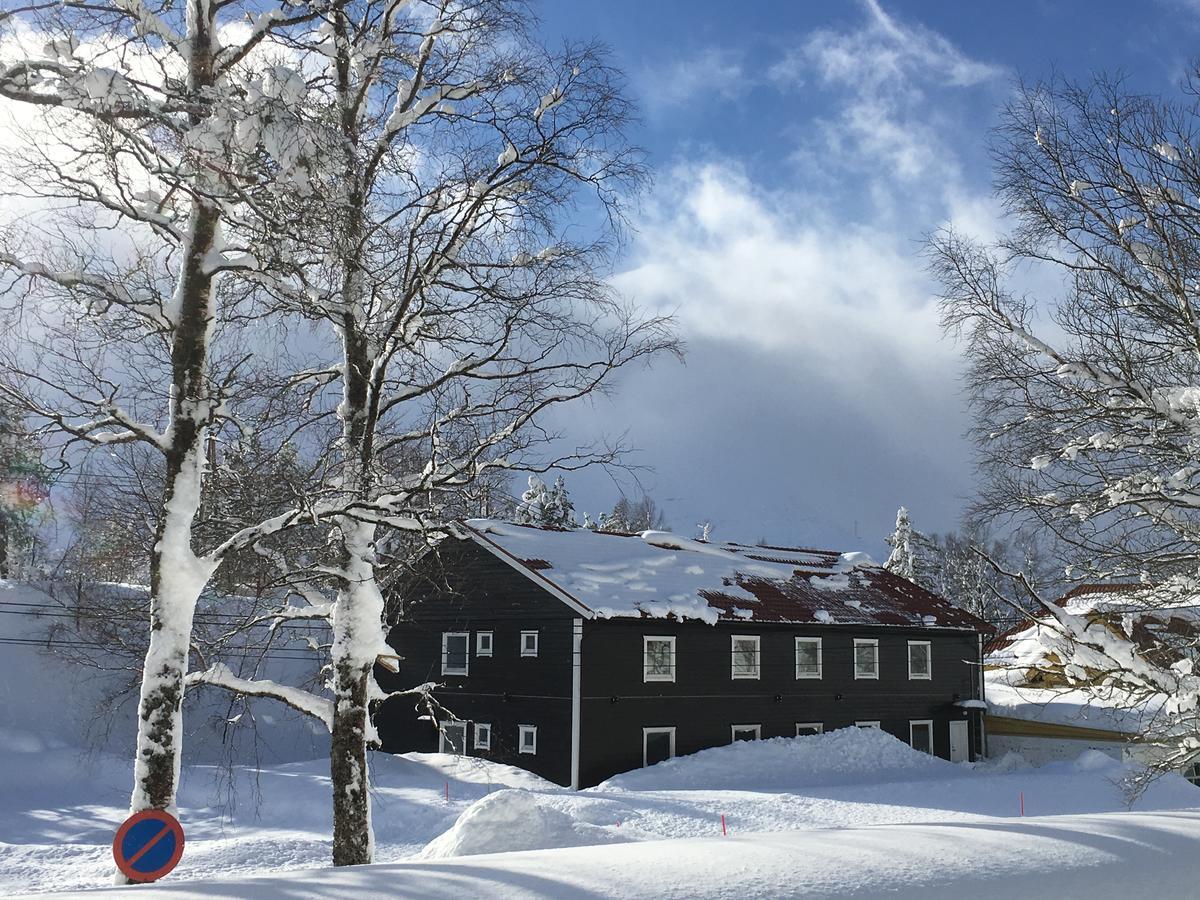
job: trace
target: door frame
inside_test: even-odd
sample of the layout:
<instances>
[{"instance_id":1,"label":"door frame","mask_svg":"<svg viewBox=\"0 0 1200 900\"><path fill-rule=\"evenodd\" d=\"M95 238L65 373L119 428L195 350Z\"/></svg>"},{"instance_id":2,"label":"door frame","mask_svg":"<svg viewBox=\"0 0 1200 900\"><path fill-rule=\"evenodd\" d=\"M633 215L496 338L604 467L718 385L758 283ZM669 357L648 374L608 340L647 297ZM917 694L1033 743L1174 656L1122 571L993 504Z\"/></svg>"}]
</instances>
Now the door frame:
<instances>
[{"instance_id":1,"label":"door frame","mask_svg":"<svg viewBox=\"0 0 1200 900\"><path fill-rule=\"evenodd\" d=\"M660 734L665 733L669 735L670 755L668 758L675 758L676 754L676 726L651 726L642 728L643 736L643 761L642 766L647 768L648 762L648 738L650 734Z\"/></svg>"}]
</instances>

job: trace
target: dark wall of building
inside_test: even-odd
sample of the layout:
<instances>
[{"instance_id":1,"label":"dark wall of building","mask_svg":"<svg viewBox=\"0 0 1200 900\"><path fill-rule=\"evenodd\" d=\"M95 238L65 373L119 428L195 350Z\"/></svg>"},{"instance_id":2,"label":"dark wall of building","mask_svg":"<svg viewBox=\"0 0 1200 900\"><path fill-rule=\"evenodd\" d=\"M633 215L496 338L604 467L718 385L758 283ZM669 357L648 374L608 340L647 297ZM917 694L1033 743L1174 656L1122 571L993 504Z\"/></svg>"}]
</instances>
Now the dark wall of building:
<instances>
[{"instance_id":1,"label":"dark wall of building","mask_svg":"<svg viewBox=\"0 0 1200 900\"><path fill-rule=\"evenodd\" d=\"M432 681L445 684L436 697L456 718L472 723L485 722L493 726L491 751L475 750L472 729L468 729L467 753L528 769L561 785L570 783L572 639L573 611L522 575L472 542L444 540L438 555L425 558L421 575L407 580L389 599L389 619L394 623L387 640L401 658L399 674L380 672L380 682L390 691ZM384 750L391 752L437 752L439 735L432 722L418 720L427 711L414 709L413 699L401 697L388 700L376 713L375 720ZM441 674L442 633L470 632L468 675ZM518 753L518 727L524 724L538 727L537 753L533 755ZM536 629L539 633L538 657L520 656L520 631ZM493 632L492 657L478 657L476 636L481 631Z\"/></svg>"},{"instance_id":2,"label":"dark wall of building","mask_svg":"<svg viewBox=\"0 0 1200 900\"><path fill-rule=\"evenodd\" d=\"M967 718L953 702L977 696L978 647L975 633L893 628L804 628L793 626L628 620L586 621L582 651L581 785L588 787L614 774L642 766L642 727L676 727L676 755L731 743L731 725L761 725L762 738L794 736L796 723L821 722L825 731L854 725L856 721L879 720L883 729L908 742L910 720L933 719L936 755L949 758L949 721ZM643 635L676 635L676 682L643 682ZM760 635L760 680L732 680L731 635ZM795 679L795 636L822 637L823 677L819 680ZM854 679L853 638L879 639L879 680ZM932 680L909 680L907 641L930 640L932 652ZM977 728L968 728L971 756L979 752Z\"/></svg>"}]
</instances>

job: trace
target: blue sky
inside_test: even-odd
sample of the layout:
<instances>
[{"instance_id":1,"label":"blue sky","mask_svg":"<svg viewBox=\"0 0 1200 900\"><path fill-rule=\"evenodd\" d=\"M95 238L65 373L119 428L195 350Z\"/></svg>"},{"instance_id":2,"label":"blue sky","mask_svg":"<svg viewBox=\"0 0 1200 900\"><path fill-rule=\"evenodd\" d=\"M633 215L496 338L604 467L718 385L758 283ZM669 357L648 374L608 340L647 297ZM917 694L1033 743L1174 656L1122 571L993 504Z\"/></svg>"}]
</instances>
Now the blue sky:
<instances>
[{"instance_id":1,"label":"blue sky","mask_svg":"<svg viewBox=\"0 0 1200 900\"><path fill-rule=\"evenodd\" d=\"M898 505L906 504L923 531L954 528L974 482L956 346L942 337L920 255L920 236L947 222L985 238L1003 229L1003 215L991 198L986 136L1017 77L1034 80L1056 71L1078 79L1100 70L1125 72L1138 91L1173 92L1195 51L1200 5L1177 0L1137 3L973 3L612 0L594 4L548 0L538 7L546 37L598 38L610 45L642 113L633 138L647 150L655 178L614 278L628 298L650 310L674 312L689 348L688 361L625 374L617 395L563 416L563 428L571 440L623 433L637 447L638 481L664 507L673 530L693 534L696 522L712 521L715 537L864 549L879 555ZM618 487L601 471L569 477L577 508L595 513L611 504ZM618 476L627 491L638 491L631 478Z\"/></svg>"}]
</instances>

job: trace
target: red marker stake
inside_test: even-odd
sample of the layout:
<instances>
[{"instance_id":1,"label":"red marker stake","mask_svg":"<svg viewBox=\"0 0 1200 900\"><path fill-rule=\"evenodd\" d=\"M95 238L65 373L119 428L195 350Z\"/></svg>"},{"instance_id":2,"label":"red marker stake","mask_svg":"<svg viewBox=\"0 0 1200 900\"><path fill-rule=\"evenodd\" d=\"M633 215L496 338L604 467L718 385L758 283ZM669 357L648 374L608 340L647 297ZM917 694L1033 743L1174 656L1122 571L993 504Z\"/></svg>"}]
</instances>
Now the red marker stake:
<instances>
[{"instance_id":1,"label":"red marker stake","mask_svg":"<svg viewBox=\"0 0 1200 900\"><path fill-rule=\"evenodd\" d=\"M727 836L727 831L725 815L721 813L721 819L722 831L723 835Z\"/></svg>"},{"instance_id":2,"label":"red marker stake","mask_svg":"<svg viewBox=\"0 0 1200 900\"><path fill-rule=\"evenodd\" d=\"M448 781L445 784L445 799L448 804L450 800Z\"/></svg>"}]
</instances>

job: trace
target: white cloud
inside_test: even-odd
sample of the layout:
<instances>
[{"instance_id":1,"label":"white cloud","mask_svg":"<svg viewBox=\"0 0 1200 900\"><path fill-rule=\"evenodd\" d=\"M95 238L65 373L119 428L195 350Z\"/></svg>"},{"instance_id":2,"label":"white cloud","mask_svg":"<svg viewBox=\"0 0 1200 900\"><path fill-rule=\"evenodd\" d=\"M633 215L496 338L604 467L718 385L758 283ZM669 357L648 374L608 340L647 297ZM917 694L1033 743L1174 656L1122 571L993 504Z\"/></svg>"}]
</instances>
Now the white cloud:
<instances>
[{"instance_id":1,"label":"white cloud","mask_svg":"<svg viewBox=\"0 0 1200 900\"><path fill-rule=\"evenodd\" d=\"M994 97L1003 86L1003 69L970 58L939 33L894 19L873 0L865 0L863 19L850 29L812 31L769 71L769 79L781 92L778 117L790 115L795 165L762 175L734 158L685 159L664 174L640 221L627 268L615 279L619 290L646 307L674 312L691 347L686 374L659 373L643 387L629 386L616 419L656 454L672 460L660 477L664 496L687 498L702 484L727 493L710 508L739 510L738 530L754 529L828 541L848 539L862 520L886 532L899 502L921 507L922 528L954 528L963 495L969 492L970 468L957 348L941 334L934 285L924 269L922 235L947 222L985 239L995 236L1003 220L985 177L964 160L982 145L985 127L977 113L980 96ZM694 499L680 502L685 523L712 513Z\"/></svg>"},{"instance_id":2,"label":"white cloud","mask_svg":"<svg viewBox=\"0 0 1200 900\"><path fill-rule=\"evenodd\" d=\"M833 165L866 171L871 177L912 182L925 178L950 182L958 176L958 167L944 134L952 128L950 118L929 101L932 94L944 99L947 92L1003 82L1004 68L972 59L943 36L917 24L902 23L884 11L877 0L864 0L865 19L858 27L850 30L817 29L769 70L770 79L784 91L814 83L839 99L835 114L815 121L815 139L806 141L800 153L824 166Z\"/></svg>"},{"instance_id":3,"label":"white cloud","mask_svg":"<svg viewBox=\"0 0 1200 900\"><path fill-rule=\"evenodd\" d=\"M637 83L643 106L654 115L669 109L695 101L707 105L715 98L730 100L740 97L749 85L739 54L723 48L707 47L689 55L679 57L664 64L645 68L638 74Z\"/></svg>"},{"instance_id":4,"label":"white cloud","mask_svg":"<svg viewBox=\"0 0 1200 900\"><path fill-rule=\"evenodd\" d=\"M843 398L849 406L887 420L906 411L887 394L900 389L927 400L957 390L945 377L954 369L953 348L941 340L937 312L917 245L907 236L868 225L849 225L811 204L800 206L790 194L758 188L732 164L681 165L664 181L639 230L634 265L616 279L623 293L655 309L676 311L686 336L746 343L762 352L790 358L803 386Z\"/></svg>"},{"instance_id":5,"label":"white cloud","mask_svg":"<svg viewBox=\"0 0 1200 900\"><path fill-rule=\"evenodd\" d=\"M857 89L893 93L913 90L918 82L934 82L956 87L967 87L1005 76L1003 67L971 59L943 36L920 25L901 23L884 11L877 0L862 0L868 16L866 23L857 30L842 32L830 29L817 29L804 42L770 70L775 80L787 83L814 69L824 83L847 85Z\"/></svg>"}]
</instances>

